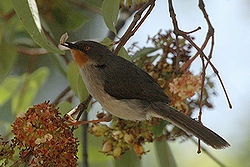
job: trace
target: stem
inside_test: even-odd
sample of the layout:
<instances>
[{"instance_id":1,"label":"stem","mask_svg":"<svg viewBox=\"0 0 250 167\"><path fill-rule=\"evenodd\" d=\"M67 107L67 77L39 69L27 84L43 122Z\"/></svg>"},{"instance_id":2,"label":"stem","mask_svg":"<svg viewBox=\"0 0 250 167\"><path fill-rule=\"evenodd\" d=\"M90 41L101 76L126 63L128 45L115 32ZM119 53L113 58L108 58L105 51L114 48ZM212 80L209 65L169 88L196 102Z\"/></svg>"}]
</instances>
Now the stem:
<instances>
[{"instance_id":1,"label":"stem","mask_svg":"<svg viewBox=\"0 0 250 167\"><path fill-rule=\"evenodd\" d=\"M135 33L139 28L145 20L147 17L151 12L155 5L155 1L157 0L149 0L147 3L142 6L134 16L134 18L132 22L125 33L124 34L121 38L118 45L115 50L114 53L117 55L119 51L125 44L130 38L130 37L134 35ZM147 12L143 17L141 20L140 19L143 12L149 7L150 5L150 7ZM137 23L139 20L141 21L137 24Z\"/></svg>"},{"instance_id":2,"label":"stem","mask_svg":"<svg viewBox=\"0 0 250 167\"><path fill-rule=\"evenodd\" d=\"M161 141L155 140L154 143L154 148L155 146L157 156L159 161L160 167L177 167L173 154L167 142L168 141L166 141L162 139Z\"/></svg>"}]
</instances>

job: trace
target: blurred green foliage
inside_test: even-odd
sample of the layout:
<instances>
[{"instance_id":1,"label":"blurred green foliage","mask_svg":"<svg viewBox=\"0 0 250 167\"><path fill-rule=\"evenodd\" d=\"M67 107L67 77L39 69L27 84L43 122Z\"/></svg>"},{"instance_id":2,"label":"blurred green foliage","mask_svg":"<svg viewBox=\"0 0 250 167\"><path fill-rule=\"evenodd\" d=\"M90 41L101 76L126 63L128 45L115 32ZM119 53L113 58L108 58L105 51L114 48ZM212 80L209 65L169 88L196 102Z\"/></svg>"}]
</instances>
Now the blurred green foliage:
<instances>
[{"instance_id":1,"label":"blurred green foliage","mask_svg":"<svg viewBox=\"0 0 250 167\"><path fill-rule=\"evenodd\" d=\"M57 48L61 35L66 32L69 32L71 41L82 39L84 38L84 28L88 27L90 23L99 22L97 18L102 17L104 24L89 31L93 33L101 31L107 27L112 31L116 32L115 27L119 12L119 1L113 0L52 0L11 0L1 0L0 3L0 113L1 137L10 137L10 124L15 118L18 115L25 112L34 102L41 102L48 100L55 99L63 89L65 85L69 85L77 98L70 98L58 105L62 114L68 111L81 100L82 101L87 95L87 91L79 75L77 68L70 55L63 56L64 52ZM123 156L124 160L113 161L113 158L106 156L99 152L102 145L102 139L88 134L88 144L89 166L100 166L104 167L117 166L138 166L144 162L151 162L142 166L163 166L162 164L167 163L164 159L167 153L162 146L167 147L164 143L154 146L162 149L153 150L142 161L138 160L133 150ZM146 48L139 51L133 58L145 56L159 49L157 48ZM248 157L244 157L249 154L249 149L245 149L244 152L240 157L240 161L237 161L238 166L248 165ZM82 166L82 145L80 145L78 154L79 160L79 166ZM126 51L123 47L119 54L125 58L130 59ZM121 1L125 7L130 7L133 5L131 0ZM77 137L82 138L81 127L74 132ZM160 163L155 161L154 156L162 159ZM146 0L136 0L138 5ZM159 128L155 128L155 133L159 134ZM112 41L107 40L105 44L109 45ZM249 142L244 148L249 148ZM161 128L166 124L163 121ZM41 47L47 49L41 51ZM152 56L152 61L156 58ZM161 157L157 154L165 155Z\"/></svg>"}]
</instances>

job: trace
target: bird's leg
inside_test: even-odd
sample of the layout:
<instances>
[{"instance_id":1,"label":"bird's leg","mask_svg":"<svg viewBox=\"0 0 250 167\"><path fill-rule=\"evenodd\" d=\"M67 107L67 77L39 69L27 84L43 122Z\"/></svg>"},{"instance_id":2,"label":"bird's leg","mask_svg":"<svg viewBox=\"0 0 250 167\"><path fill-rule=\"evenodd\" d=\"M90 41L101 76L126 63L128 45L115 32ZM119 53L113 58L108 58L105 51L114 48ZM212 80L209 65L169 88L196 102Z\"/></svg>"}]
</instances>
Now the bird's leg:
<instances>
[{"instance_id":1,"label":"bird's leg","mask_svg":"<svg viewBox=\"0 0 250 167\"><path fill-rule=\"evenodd\" d=\"M107 113L104 117L96 120L84 121L80 121L72 122L68 125L74 125L75 126L83 124L94 123L106 122L110 122L112 119L112 115L109 113Z\"/></svg>"},{"instance_id":2,"label":"bird's leg","mask_svg":"<svg viewBox=\"0 0 250 167\"><path fill-rule=\"evenodd\" d=\"M91 102L92 97L90 94L85 100L76 107L70 111L66 114L64 115L64 119L65 117L67 121L71 123L74 122L78 121L83 112L87 110L90 100ZM72 116L77 115L75 114L78 114L77 119L76 117L76 121Z\"/></svg>"},{"instance_id":3,"label":"bird's leg","mask_svg":"<svg viewBox=\"0 0 250 167\"><path fill-rule=\"evenodd\" d=\"M78 106L76 107L64 115L64 118L66 118L66 121L71 122L75 122L75 120L72 116L76 114L77 113L79 113L79 111L77 111Z\"/></svg>"}]
</instances>

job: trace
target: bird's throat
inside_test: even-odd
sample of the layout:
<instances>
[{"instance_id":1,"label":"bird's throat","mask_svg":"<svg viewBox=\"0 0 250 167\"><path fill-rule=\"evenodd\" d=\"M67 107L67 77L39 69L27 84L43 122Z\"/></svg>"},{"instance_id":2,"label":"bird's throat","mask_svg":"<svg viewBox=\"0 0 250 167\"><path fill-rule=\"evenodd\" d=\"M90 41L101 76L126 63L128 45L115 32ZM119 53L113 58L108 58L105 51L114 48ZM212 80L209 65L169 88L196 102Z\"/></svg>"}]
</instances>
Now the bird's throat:
<instances>
[{"instance_id":1,"label":"bird's throat","mask_svg":"<svg viewBox=\"0 0 250 167\"><path fill-rule=\"evenodd\" d=\"M79 66L83 66L88 60L88 56L84 53L78 50L71 49L73 50L70 51L72 51L74 58L74 59Z\"/></svg>"}]
</instances>

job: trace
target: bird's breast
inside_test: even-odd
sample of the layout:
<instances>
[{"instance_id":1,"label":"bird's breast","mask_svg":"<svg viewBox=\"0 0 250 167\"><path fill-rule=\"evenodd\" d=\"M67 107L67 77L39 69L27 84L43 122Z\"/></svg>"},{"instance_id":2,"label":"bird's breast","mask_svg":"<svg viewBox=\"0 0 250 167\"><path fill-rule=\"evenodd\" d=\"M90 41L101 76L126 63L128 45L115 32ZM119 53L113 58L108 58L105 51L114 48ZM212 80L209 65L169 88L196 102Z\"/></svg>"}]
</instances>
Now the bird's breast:
<instances>
[{"instance_id":1,"label":"bird's breast","mask_svg":"<svg viewBox=\"0 0 250 167\"><path fill-rule=\"evenodd\" d=\"M71 50L75 61L78 65L78 66L83 67L86 63L88 60L88 56L84 53L78 50L75 50L73 49Z\"/></svg>"},{"instance_id":2,"label":"bird's breast","mask_svg":"<svg viewBox=\"0 0 250 167\"><path fill-rule=\"evenodd\" d=\"M141 101L137 99L119 99L119 100L109 95L104 89L104 81L102 78L102 73L94 66L88 65L84 65L84 66L80 68L80 73L87 89L90 94L100 103L105 110L118 117L121 118L129 120L143 120L147 118L146 111L147 107L149 106L145 105L139 102Z\"/></svg>"}]
</instances>

